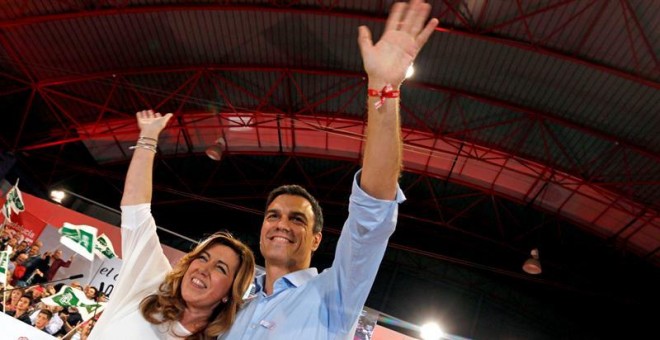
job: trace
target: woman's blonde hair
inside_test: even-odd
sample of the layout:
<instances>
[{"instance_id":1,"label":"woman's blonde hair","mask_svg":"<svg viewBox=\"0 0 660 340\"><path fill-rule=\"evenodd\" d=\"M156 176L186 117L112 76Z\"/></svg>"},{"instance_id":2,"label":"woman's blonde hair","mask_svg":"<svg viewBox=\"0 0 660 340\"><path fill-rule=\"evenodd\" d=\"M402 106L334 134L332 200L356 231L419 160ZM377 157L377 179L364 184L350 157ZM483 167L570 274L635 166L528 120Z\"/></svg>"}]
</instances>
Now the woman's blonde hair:
<instances>
[{"instance_id":1,"label":"woman's blonde hair","mask_svg":"<svg viewBox=\"0 0 660 340\"><path fill-rule=\"evenodd\" d=\"M212 235L199 244L190 252L180 259L178 263L166 277L164 281L160 286L158 292L150 295L143 299L140 305L141 311L146 320L153 324L160 324L181 319L185 308L185 304L181 292L181 282L192 261L198 257L202 252L217 244L226 246L235 251L240 260L239 267L236 273L227 302L218 304L209 318L207 326L190 335L187 339L205 339L214 338L229 328L233 322L237 312L243 302L243 296L251 284L254 275L255 265L254 256L250 248L227 232L219 232Z\"/></svg>"}]
</instances>

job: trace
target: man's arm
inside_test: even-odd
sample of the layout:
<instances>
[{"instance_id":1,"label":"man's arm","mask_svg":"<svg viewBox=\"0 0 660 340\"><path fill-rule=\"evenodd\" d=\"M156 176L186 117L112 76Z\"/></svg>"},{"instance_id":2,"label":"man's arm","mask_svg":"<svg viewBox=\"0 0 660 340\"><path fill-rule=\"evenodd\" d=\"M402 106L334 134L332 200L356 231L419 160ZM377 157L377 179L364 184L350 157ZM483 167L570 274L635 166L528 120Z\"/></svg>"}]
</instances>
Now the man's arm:
<instances>
[{"instance_id":1,"label":"man's arm","mask_svg":"<svg viewBox=\"0 0 660 340\"><path fill-rule=\"evenodd\" d=\"M395 3L391 10L381 39L374 45L369 29L365 26L360 26L358 39L365 70L368 75L368 88L380 91L390 84L393 91L398 91L405 77L406 70L411 64L438 24L438 19L432 19L425 25L432 7L421 0L413 0L408 3ZM402 147L399 114L399 98L386 98L381 108L376 108L375 103L381 99L377 97L368 97L368 113L367 136L360 183L361 188L372 197L390 200L395 199L398 179L400 173Z\"/></svg>"}]
</instances>

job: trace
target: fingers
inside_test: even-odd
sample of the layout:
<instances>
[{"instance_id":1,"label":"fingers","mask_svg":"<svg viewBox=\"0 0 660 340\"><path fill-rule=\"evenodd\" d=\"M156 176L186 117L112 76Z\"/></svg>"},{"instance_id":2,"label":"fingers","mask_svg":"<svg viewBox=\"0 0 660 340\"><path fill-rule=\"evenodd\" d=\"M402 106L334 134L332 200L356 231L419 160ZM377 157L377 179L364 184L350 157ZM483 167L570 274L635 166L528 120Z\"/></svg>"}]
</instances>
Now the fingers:
<instances>
[{"instance_id":1,"label":"fingers","mask_svg":"<svg viewBox=\"0 0 660 340\"><path fill-rule=\"evenodd\" d=\"M172 117L174 115L171 113L167 113L164 117L164 125L168 125L167 124ZM160 115L159 113L158 115Z\"/></svg>"},{"instance_id":2,"label":"fingers","mask_svg":"<svg viewBox=\"0 0 660 340\"><path fill-rule=\"evenodd\" d=\"M406 32L415 36L419 34L426 34L427 27L423 26L428 18L431 11L431 5L421 0L412 0L408 3L398 2L393 5L386 23L385 30L396 30ZM422 40L426 41L430 33ZM436 23L433 28L438 25Z\"/></svg>"},{"instance_id":3,"label":"fingers","mask_svg":"<svg viewBox=\"0 0 660 340\"><path fill-rule=\"evenodd\" d=\"M424 30L418 35L416 40L418 45L420 48L423 46L434 31L438 25L439 23L438 19L434 18L427 23L427 24L424 28Z\"/></svg>"},{"instance_id":4,"label":"fingers","mask_svg":"<svg viewBox=\"0 0 660 340\"><path fill-rule=\"evenodd\" d=\"M398 30L399 26L408 6L408 4L401 2L396 2L392 7L385 26L385 31L392 30Z\"/></svg>"},{"instance_id":5,"label":"fingers","mask_svg":"<svg viewBox=\"0 0 660 340\"><path fill-rule=\"evenodd\" d=\"M364 56L367 49L373 46L373 43L371 33L369 29L365 26L361 26L359 27L358 38L358 44L361 51L361 54Z\"/></svg>"},{"instance_id":6,"label":"fingers","mask_svg":"<svg viewBox=\"0 0 660 340\"><path fill-rule=\"evenodd\" d=\"M155 112L152 110L143 110L136 113L137 118L147 119L152 118L158 118L163 117L160 112ZM173 113L169 113L164 116L170 116L166 119L168 120L171 118L172 114Z\"/></svg>"},{"instance_id":7,"label":"fingers","mask_svg":"<svg viewBox=\"0 0 660 340\"><path fill-rule=\"evenodd\" d=\"M407 32L411 34L416 35L421 31L431 11L431 5L427 3L414 1L410 4L403 20L401 25L400 30Z\"/></svg>"},{"instance_id":8,"label":"fingers","mask_svg":"<svg viewBox=\"0 0 660 340\"><path fill-rule=\"evenodd\" d=\"M136 117L140 119L150 118L153 117L153 110L143 110L136 113Z\"/></svg>"}]
</instances>

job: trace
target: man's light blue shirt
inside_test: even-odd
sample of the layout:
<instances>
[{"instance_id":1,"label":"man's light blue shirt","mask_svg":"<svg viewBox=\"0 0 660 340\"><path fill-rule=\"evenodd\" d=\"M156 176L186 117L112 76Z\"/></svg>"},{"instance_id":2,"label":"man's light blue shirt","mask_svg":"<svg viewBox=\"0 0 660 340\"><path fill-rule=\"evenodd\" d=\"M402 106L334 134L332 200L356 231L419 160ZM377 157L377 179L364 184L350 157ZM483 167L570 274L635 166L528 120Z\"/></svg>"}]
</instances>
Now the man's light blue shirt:
<instances>
[{"instance_id":1,"label":"man's light blue shirt","mask_svg":"<svg viewBox=\"0 0 660 340\"><path fill-rule=\"evenodd\" d=\"M358 172L354 180L349 205L349 216L343 227L337 246L334 261L331 267L319 274L316 268L310 268L287 274L274 282L273 295L267 296L263 290L265 275L255 277L256 293L239 312L235 322L229 330L217 339L271 339L294 340L353 339L356 322L374 281L389 238L395 230L399 203L403 202L405 198L401 190L397 188L397 194L394 201L379 200L371 197L362 190L357 183Z\"/></svg>"}]
</instances>

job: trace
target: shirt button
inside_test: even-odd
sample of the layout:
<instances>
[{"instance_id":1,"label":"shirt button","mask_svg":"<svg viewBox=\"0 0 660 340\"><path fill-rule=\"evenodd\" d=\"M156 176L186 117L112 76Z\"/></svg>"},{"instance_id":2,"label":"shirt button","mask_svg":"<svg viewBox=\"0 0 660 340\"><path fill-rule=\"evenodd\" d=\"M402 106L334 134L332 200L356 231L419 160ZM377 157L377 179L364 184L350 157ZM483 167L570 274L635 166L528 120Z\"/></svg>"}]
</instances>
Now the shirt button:
<instances>
[{"instance_id":1,"label":"shirt button","mask_svg":"<svg viewBox=\"0 0 660 340\"><path fill-rule=\"evenodd\" d=\"M256 324L252 324L251 323L250 328L255 329L257 325Z\"/></svg>"}]
</instances>

